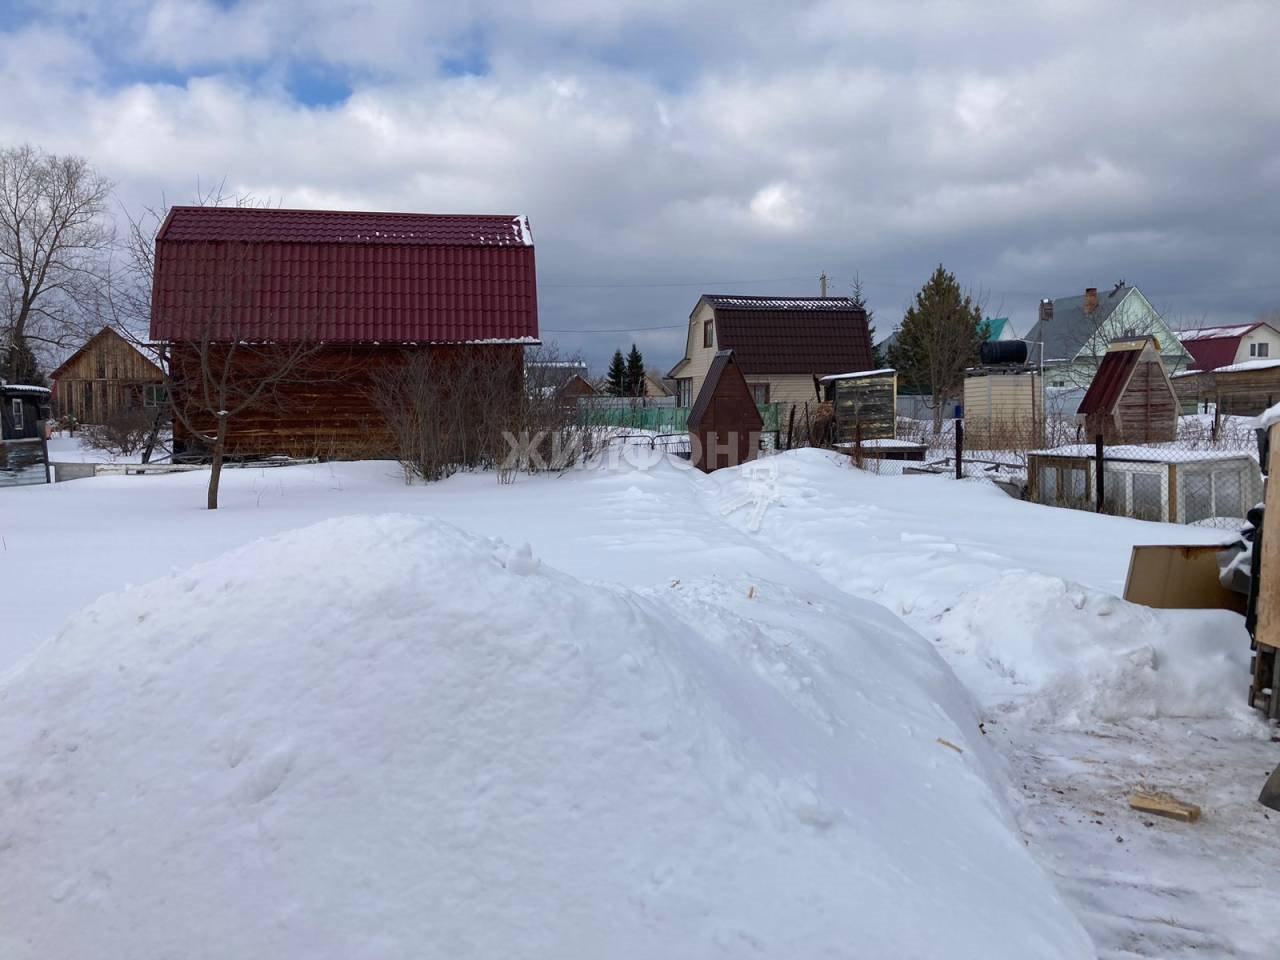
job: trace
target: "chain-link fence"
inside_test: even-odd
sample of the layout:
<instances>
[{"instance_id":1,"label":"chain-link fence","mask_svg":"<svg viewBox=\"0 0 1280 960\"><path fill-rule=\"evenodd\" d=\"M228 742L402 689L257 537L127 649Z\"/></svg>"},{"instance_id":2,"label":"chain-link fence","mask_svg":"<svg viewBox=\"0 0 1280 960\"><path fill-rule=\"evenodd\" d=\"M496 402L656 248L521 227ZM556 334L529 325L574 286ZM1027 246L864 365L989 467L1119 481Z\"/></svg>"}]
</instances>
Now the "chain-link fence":
<instances>
[{"instance_id":1,"label":"chain-link fence","mask_svg":"<svg viewBox=\"0 0 1280 960\"><path fill-rule=\"evenodd\" d=\"M1167 443L1103 445L1100 462L1096 438L1087 438L1075 417L1050 417L1039 430L1020 423L1002 432L984 422L975 447L968 445L969 432L964 421L899 420L897 444L918 448L918 460L889 461L864 448L858 465L871 472L900 474L927 473L995 484L1012 496L1055 506L1148 520L1239 529L1248 510L1263 498L1256 433L1247 417L1180 416L1175 439Z\"/></svg>"}]
</instances>

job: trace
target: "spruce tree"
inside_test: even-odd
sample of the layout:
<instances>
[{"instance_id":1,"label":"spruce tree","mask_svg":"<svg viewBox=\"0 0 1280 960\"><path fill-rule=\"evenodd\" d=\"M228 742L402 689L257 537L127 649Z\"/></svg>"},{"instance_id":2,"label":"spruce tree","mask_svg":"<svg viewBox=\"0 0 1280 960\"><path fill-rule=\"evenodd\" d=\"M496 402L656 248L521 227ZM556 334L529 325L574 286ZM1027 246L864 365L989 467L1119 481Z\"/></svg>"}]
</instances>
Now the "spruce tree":
<instances>
[{"instance_id":1,"label":"spruce tree","mask_svg":"<svg viewBox=\"0 0 1280 960\"><path fill-rule=\"evenodd\" d=\"M954 276L940 264L929 280L916 295L914 302L905 313L896 344L890 351L890 362L899 372L900 381L905 385L925 389L930 393L934 416L934 433L939 431L945 406L961 394L965 369L976 364L978 360L983 320L981 306L962 291Z\"/></svg>"},{"instance_id":2,"label":"spruce tree","mask_svg":"<svg viewBox=\"0 0 1280 960\"><path fill-rule=\"evenodd\" d=\"M854 305L863 309L865 313L872 352L872 359L873 367L877 369L886 367L886 360L882 347L876 343L876 330L873 322L874 312L867 304L865 300L860 275L856 274L852 283L852 294L851 299Z\"/></svg>"},{"instance_id":3,"label":"spruce tree","mask_svg":"<svg viewBox=\"0 0 1280 960\"><path fill-rule=\"evenodd\" d=\"M626 362L620 349L615 351L610 363L607 375L607 389L610 396L620 397L626 395L627 377Z\"/></svg>"},{"instance_id":4,"label":"spruce tree","mask_svg":"<svg viewBox=\"0 0 1280 960\"><path fill-rule=\"evenodd\" d=\"M643 396L645 392L645 370L642 355L634 342L626 359L625 386L627 395L637 397Z\"/></svg>"}]
</instances>

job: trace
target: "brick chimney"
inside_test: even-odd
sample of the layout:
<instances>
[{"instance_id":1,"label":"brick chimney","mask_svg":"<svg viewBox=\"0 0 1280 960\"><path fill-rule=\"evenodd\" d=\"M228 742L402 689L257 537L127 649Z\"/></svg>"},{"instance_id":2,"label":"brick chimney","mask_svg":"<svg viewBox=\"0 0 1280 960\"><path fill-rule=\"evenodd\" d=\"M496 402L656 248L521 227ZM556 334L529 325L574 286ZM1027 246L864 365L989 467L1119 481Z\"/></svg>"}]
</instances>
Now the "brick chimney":
<instances>
[{"instance_id":1,"label":"brick chimney","mask_svg":"<svg viewBox=\"0 0 1280 960\"><path fill-rule=\"evenodd\" d=\"M1086 288L1084 298L1083 311L1086 316L1092 315L1097 310L1098 301L1097 288L1092 287Z\"/></svg>"}]
</instances>

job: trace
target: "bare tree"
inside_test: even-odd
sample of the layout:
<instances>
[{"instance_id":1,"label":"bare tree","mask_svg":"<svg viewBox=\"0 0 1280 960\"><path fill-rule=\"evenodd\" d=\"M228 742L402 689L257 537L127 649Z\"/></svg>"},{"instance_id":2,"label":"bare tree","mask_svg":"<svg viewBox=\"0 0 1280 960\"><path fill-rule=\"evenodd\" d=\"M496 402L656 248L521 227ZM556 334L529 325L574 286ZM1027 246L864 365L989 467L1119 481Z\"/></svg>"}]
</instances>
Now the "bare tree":
<instances>
[{"instance_id":1,"label":"bare tree","mask_svg":"<svg viewBox=\"0 0 1280 960\"><path fill-rule=\"evenodd\" d=\"M331 353L323 363L324 344L308 337L286 343L263 342L241 334L237 327L240 308L249 303L261 283L260 265L246 245L227 244L214 260L218 265L189 337L164 345L166 382L175 428L175 446L180 429L199 445L211 464L206 507L217 510L222 467L231 451L232 423L249 415L268 419L296 412L298 405L289 388L339 379L347 369L342 357ZM170 209L163 198L160 204L126 216L122 264L112 275L101 304L105 319L135 344L147 344L156 266L155 238ZM192 206L267 206L248 195L229 195L222 181L208 191L198 185Z\"/></svg>"},{"instance_id":2,"label":"bare tree","mask_svg":"<svg viewBox=\"0 0 1280 960\"><path fill-rule=\"evenodd\" d=\"M81 157L47 154L37 148L25 145L0 151L0 281L3 285L0 319L9 348L6 371L11 378L18 378L32 343L58 349L85 337L86 324L92 317L90 306L102 282L115 233L105 213L112 185Z\"/></svg>"},{"instance_id":3,"label":"bare tree","mask_svg":"<svg viewBox=\"0 0 1280 960\"><path fill-rule=\"evenodd\" d=\"M168 348L168 386L175 420L207 451L211 465L207 496L207 509L217 509L221 472L228 453L231 423L249 414L274 420L298 411L298 404L290 395L289 386L312 385L340 374L322 368L320 360L324 345L311 339L285 343L252 343L226 333L216 320L221 307L215 307L198 340L171 343Z\"/></svg>"}]
</instances>

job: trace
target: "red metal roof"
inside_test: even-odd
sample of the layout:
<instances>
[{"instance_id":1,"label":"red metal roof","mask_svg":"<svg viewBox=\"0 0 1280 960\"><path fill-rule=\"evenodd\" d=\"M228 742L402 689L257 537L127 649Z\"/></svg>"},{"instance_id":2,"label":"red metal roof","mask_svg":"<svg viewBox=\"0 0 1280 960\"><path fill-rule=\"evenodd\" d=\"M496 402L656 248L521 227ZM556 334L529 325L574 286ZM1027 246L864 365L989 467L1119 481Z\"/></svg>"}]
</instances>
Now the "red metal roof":
<instances>
[{"instance_id":1,"label":"red metal roof","mask_svg":"<svg viewBox=\"0 0 1280 960\"><path fill-rule=\"evenodd\" d=\"M1111 412L1123 393L1143 353L1142 344L1135 347L1124 349L1111 349L1106 353L1077 410L1079 415L1104 414Z\"/></svg>"},{"instance_id":2,"label":"red metal roof","mask_svg":"<svg viewBox=\"0 0 1280 960\"><path fill-rule=\"evenodd\" d=\"M1203 338L1182 340L1182 345L1192 356L1193 362L1189 365L1190 369L1205 371L1234 363L1237 352L1244 333L1239 333L1233 336L1214 338Z\"/></svg>"},{"instance_id":3,"label":"red metal roof","mask_svg":"<svg viewBox=\"0 0 1280 960\"><path fill-rule=\"evenodd\" d=\"M476 216L175 206L157 236L150 337L158 341L197 339L283 340L312 339L330 342L446 343L485 341L532 342L538 337L534 249L527 219L513 216Z\"/></svg>"}]
</instances>

